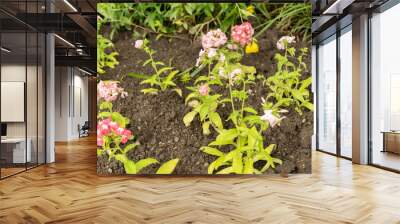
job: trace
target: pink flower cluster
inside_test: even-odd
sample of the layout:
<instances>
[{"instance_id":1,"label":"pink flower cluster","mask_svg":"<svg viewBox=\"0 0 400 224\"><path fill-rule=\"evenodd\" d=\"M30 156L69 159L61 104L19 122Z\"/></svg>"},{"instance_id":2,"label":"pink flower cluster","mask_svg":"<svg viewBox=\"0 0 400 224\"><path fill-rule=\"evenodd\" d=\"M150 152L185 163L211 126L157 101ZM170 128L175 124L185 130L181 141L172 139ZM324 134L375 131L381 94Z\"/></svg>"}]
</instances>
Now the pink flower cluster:
<instances>
[{"instance_id":1,"label":"pink flower cluster","mask_svg":"<svg viewBox=\"0 0 400 224\"><path fill-rule=\"evenodd\" d=\"M254 30L252 27L251 23L247 22L242 23L244 24L233 26L231 30L231 36L234 41L241 44L243 46L251 42L253 34L254 34Z\"/></svg>"},{"instance_id":2,"label":"pink flower cluster","mask_svg":"<svg viewBox=\"0 0 400 224\"><path fill-rule=\"evenodd\" d=\"M119 87L118 82L116 81L101 81L98 83L97 90L97 99L103 99L108 102L113 101L117 99L119 94L122 97L120 98L124 98L128 95L127 92L125 92L123 88Z\"/></svg>"},{"instance_id":3,"label":"pink flower cluster","mask_svg":"<svg viewBox=\"0 0 400 224\"><path fill-rule=\"evenodd\" d=\"M130 130L120 127L117 122L112 121L109 117L108 119L102 120L98 122L97 127L97 145L99 146L103 146L104 142L104 136L115 135L117 135L121 137L121 143L125 144L132 136L132 132Z\"/></svg>"},{"instance_id":4,"label":"pink flower cluster","mask_svg":"<svg viewBox=\"0 0 400 224\"><path fill-rule=\"evenodd\" d=\"M225 34L219 29L215 30L212 30L210 31L206 34L202 36L202 43L203 49L214 48L218 48L225 44L227 42L227 38Z\"/></svg>"}]
</instances>

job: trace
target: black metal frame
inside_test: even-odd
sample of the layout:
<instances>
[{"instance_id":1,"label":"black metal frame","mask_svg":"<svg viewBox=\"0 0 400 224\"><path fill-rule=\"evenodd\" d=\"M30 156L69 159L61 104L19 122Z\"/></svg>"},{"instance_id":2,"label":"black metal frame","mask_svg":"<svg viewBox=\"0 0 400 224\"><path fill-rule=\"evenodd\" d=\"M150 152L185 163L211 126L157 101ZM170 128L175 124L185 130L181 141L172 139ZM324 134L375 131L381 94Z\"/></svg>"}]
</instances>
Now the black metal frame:
<instances>
[{"instance_id":1,"label":"black metal frame","mask_svg":"<svg viewBox=\"0 0 400 224\"><path fill-rule=\"evenodd\" d=\"M2 180L26 171L40 166L47 163L47 43L46 34L32 27L25 23L23 23L25 28L24 32L20 32L21 35L25 35L25 73L24 96L24 109L25 131L25 169L6 176L2 176L0 167L0 180ZM36 141L37 145L36 150L36 162L34 163L31 162L29 168L27 163L28 157L27 153L28 141L28 127L27 123L28 119L27 104L27 92L28 70L28 34L28 30L32 30L36 35L36 99L37 103L36 112ZM42 122L44 122L44 134L43 138L44 144L42 147L44 147L43 151L44 153L43 158L44 160L41 164L39 161L39 99L39 68L38 70L39 62L39 33L45 34L42 40L42 44L44 44L44 51L40 51L45 55L42 55L42 60L44 60L44 66L42 70L42 82L44 82L44 97L42 106L44 110L44 114ZM0 69L1 67L2 57L0 52ZM1 41L1 37L3 32L0 32L0 45L2 45ZM21 22L19 19L7 13L10 16ZM25 4L25 11L27 11L27 4ZM0 159L1 157L1 143L0 145ZM38 3L36 6L36 11L38 11ZM1 68L0 70L0 83L1 81ZM29 2L26 0L25 0L24 4ZM36 4L40 1L36 0ZM0 116L0 124L1 122L1 114ZM7 11L1 10L5 13ZM1 92L0 94L0 100L1 98ZM47 12L47 6L46 9Z\"/></svg>"}]
</instances>

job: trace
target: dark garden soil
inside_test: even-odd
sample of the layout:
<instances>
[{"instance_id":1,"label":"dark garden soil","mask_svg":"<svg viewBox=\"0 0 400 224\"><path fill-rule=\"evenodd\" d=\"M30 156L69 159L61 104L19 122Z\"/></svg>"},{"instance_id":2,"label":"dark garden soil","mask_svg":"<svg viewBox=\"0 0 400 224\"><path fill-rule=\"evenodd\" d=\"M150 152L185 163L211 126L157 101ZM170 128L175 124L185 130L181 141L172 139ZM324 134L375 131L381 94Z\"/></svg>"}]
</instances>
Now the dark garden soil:
<instances>
[{"instance_id":1,"label":"dark garden soil","mask_svg":"<svg viewBox=\"0 0 400 224\"><path fill-rule=\"evenodd\" d=\"M147 55L140 50L134 48L134 40L130 32L119 33L114 42L119 55L120 64L114 69L108 70L106 75L98 77L103 80L121 80L121 85L130 94L127 98L117 100L114 107L125 116L131 119L130 128L137 137L141 145L127 155L135 161L149 157L155 158L162 163L175 158L181 159L173 173L178 175L195 174L207 174L207 167L216 158L200 151L199 148L206 145L217 137L214 133L208 136L203 135L201 126L199 121L195 119L189 128L185 126L182 120L185 114L190 111L189 107L184 105L184 98L179 97L176 93L171 91L161 92L157 95L144 95L139 91L145 87L139 84L141 80L127 77L128 72L151 74L151 69L140 65L147 59ZM313 112L307 111L301 116L290 108L290 113L286 114L287 118L282 121L280 125L268 130L264 135L267 144L276 143L277 148L272 155L283 160L283 165L267 172L271 173L275 172L294 173L311 173L311 139L313 127ZM172 38L160 38L157 42L154 36L150 36L151 47L157 51L155 58L167 63L171 60L173 66L179 69L184 70L194 65L201 47L200 41L191 42L185 35L180 35L188 40ZM242 64L255 66L258 73L267 76L274 74L276 66L273 58L276 51L276 43L281 34L272 30L265 33L258 41L260 48L260 53L245 56ZM124 173L122 164L114 160L108 161L107 155L98 157L97 172L103 175ZM250 103L262 114L261 97L267 95L268 89L259 82L252 90ZM153 165L141 171L142 174L154 174L159 165ZM230 108L227 104L225 107L219 108L219 111L226 120ZM311 47L300 42L297 47ZM308 65L310 69L310 58L307 58ZM188 91L183 91L185 96Z\"/></svg>"}]
</instances>

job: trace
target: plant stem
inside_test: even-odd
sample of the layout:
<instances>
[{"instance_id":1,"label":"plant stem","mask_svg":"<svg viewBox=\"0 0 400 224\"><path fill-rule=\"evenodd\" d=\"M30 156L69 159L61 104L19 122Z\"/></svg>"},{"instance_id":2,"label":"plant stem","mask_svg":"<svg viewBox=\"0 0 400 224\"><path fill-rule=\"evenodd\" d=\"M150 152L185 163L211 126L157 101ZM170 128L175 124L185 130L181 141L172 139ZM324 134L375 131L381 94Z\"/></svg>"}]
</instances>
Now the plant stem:
<instances>
[{"instance_id":1,"label":"plant stem","mask_svg":"<svg viewBox=\"0 0 400 224\"><path fill-rule=\"evenodd\" d=\"M208 77L210 77L211 69L211 65L212 64L208 63Z\"/></svg>"},{"instance_id":2,"label":"plant stem","mask_svg":"<svg viewBox=\"0 0 400 224\"><path fill-rule=\"evenodd\" d=\"M237 2L235 5L237 9L242 23L243 23L243 20L242 15L240 10L241 10Z\"/></svg>"},{"instance_id":3,"label":"plant stem","mask_svg":"<svg viewBox=\"0 0 400 224\"><path fill-rule=\"evenodd\" d=\"M234 113L236 111L234 105L232 93L232 89L230 84L232 83L231 77L229 77L229 85L228 83L229 87L230 94L232 109Z\"/></svg>"},{"instance_id":4,"label":"plant stem","mask_svg":"<svg viewBox=\"0 0 400 224\"><path fill-rule=\"evenodd\" d=\"M156 73L157 77L157 81L161 83L161 79L158 73L157 65L156 64L149 49L146 50L146 51L148 54L151 60L151 62L152 66Z\"/></svg>"},{"instance_id":5,"label":"plant stem","mask_svg":"<svg viewBox=\"0 0 400 224\"><path fill-rule=\"evenodd\" d=\"M244 111L244 106L246 99L243 99L242 104L241 111L241 115L243 119ZM243 81L243 90L245 93L246 89L246 81Z\"/></svg>"},{"instance_id":6,"label":"plant stem","mask_svg":"<svg viewBox=\"0 0 400 224\"><path fill-rule=\"evenodd\" d=\"M151 62L152 66L156 73L158 73L157 65L155 63L153 58L151 54L149 54L150 58L152 62L152 64Z\"/></svg>"}]
</instances>

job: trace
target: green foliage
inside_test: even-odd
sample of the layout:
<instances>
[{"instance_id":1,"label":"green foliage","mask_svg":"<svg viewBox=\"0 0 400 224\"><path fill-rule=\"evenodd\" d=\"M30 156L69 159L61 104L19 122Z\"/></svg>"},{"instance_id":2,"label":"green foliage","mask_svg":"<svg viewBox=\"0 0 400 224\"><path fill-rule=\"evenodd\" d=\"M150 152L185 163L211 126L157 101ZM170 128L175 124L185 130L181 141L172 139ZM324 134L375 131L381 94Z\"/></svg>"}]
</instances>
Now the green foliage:
<instances>
[{"instance_id":1,"label":"green foliage","mask_svg":"<svg viewBox=\"0 0 400 224\"><path fill-rule=\"evenodd\" d=\"M296 57L296 49L293 47L289 47L287 43L285 43L285 54L275 53L275 59L277 63L277 71L274 75L269 77L265 82L271 91L267 96L266 101L263 105L265 109L277 110L281 107L287 107L294 105L297 112L302 115L302 109L307 109L313 112L313 105L311 102L309 88L313 79L309 76L308 78L302 79L302 74L307 72L307 66L303 59L308 53L308 49L304 48L300 49L300 55ZM273 103L268 100L273 100Z\"/></svg>"},{"instance_id":2,"label":"green foliage","mask_svg":"<svg viewBox=\"0 0 400 224\"><path fill-rule=\"evenodd\" d=\"M112 39L116 31L123 29L131 30L132 26L148 29L152 32L167 34L176 33L187 31L197 37L203 30L213 26L218 27L227 32L230 27L241 20L247 20L251 13L246 8L246 4L242 3L229 4L229 3L212 4L208 3L148 3L144 4L136 3L99 3L97 7L100 14L104 19L104 23L108 23L111 27L110 38Z\"/></svg>"},{"instance_id":3,"label":"green foliage","mask_svg":"<svg viewBox=\"0 0 400 224\"><path fill-rule=\"evenodd\" d=\"M144 62L143 65L144 66L150 65L154 72L151 76L130 73L128 76L136 78L141 77L146 77L141 83L142 85L145 84L149 85L151 87L140 90L145 94L158 94L159 91L165 91L170 88L174 91L180 96L182 96L182 90L176 85L175 81L176 77L180 72L172 67L165 65L163 62L154 60L153 56L156 52L149 47L149 42L146 38L143 42L142 49L149 55L149 59Z\"/></svg>"},{"instance_id":4,"label":"green foliage","mask_svg":"<svg viewBox=\"0 0 400 224\"><path fill-rule=\"evenodd\" d=\"M108 39L99 34L97 34L97 73L100 74L104 74L105 72L104 68L105 69L106 67L111 68L115 68L115 66L119 64L119 63L117 59L118 53L114 51L114 46L112 42Z\"/></svg>"},{"instance_id":5,"label":"green foliage","mask_svg":"<svg viewBox=\"0 0 400 224\"><path fill-rule=\"evenodd\" d=\"M132 19L135 13L134 4L132 3L97 3L97 9L98 13L102 16L100 25L105 24L110 24L111 29L110 34L110 39L112 39L117 31L122 29L131 30L132 24ZM98 32L101 28L98 21L98 28L97 26Z\"/></svg>"},{"instance_id":6,"label":"green foliage","mask_svg":"<svg viewBox=\"0 0 400 224\"><path fill-rule=\"evenodd\" d=\"M213 4L207 3L148 3L144 4L136 3L99 3L97 7L99 13L103 18L102 23L110 24L111 29L110 36L112 40L116 32L123 29L127 30L131 30L133 26L142 28L150 32L169 34L188 32L196 37L213 27L217 27L226 32L234 25L242 21L250 18L254 18L254 24L256 28L257 37L270 28L275 27L293 35L297 34L303 37L303 40L309 41L311 38L311 4L303 3L274 4L256 3L250 5L243 3L217 3Z\"/></svg>"},{"instance_id":7,"label":"green foliage","mask_svg":"<svg viewBox=\"0 0 400 224\"><path fill-rule=\"evenodd\" d=\"M264 32L269 29L273 27L280 29L284 32L289 33L292 35L298 34L305 41L311 41L311 29L312 19L311 15L312 5L307 3L289 3L287 4L254 4L256 10L261 15L256 17L257 20L256 27L257 34L254 36L256 37L260 36Z\"/></svg>"},{"instance_id":8,"label":"green foliage","mask_svg":"<svg viewBox=\"0 0 400 224\"><path fill-rule=\"evenodd\" d=\"M184 116L183 120L186 126L190 125L198 115L199 119L202 124L204 134L211 134L210 125L218 134L215 140L200 149L205 153L218 157L208 166L208 174L227 174L259 174L264 172L270 167L275 168L275 164L282 164L281 160L272 157L271 152L275 146L271 145L265 148L263 136L260 134L268 128L267 123L258 115L256 110L247 103L248 96L248 91L255 83L255 79L256 69L251 66L247 66L240 64L242 56L240 53L223 48L217 51L218 56L210 59L203 58L201 62L208 68L208 76L200 76L196 79L195 84L200 83L202 85L188 88L191 92L184 101L194 109ZM228 124L225 124L217 111L218 107L224 104L230 104L231 112L228 118ZM225 97L220 94L213 94L212 87L224 87L229 89L229 94ZM264 161L264 165L261 169L257 169L254 164L259 161ZM210 87L210 90L204 94L200 89L206 87ZM218 60L222 54L226 60ZM223 149L230 151L225 153ZM228 129L225 127L232 127Z\"/></svg>"}]
</instances>

